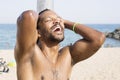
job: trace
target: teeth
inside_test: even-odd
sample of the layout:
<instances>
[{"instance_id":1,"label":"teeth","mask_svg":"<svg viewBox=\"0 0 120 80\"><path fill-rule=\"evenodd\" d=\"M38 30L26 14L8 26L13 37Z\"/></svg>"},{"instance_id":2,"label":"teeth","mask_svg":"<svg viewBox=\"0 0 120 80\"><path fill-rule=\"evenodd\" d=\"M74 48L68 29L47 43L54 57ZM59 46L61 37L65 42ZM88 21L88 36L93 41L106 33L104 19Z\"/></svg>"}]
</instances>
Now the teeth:
<instances>
[{"instance_id":1,"label":"teeth","mask_svg":"<svg viewBox=\"0 0 120 80\"><path fill-rule=\"evenodd\" d=\"M61 32L61 27L60 26L56 26L58 27L54 27L56 28L52 30L54 31L58 28L59 28Z\"/></svg>"}]
</instances>

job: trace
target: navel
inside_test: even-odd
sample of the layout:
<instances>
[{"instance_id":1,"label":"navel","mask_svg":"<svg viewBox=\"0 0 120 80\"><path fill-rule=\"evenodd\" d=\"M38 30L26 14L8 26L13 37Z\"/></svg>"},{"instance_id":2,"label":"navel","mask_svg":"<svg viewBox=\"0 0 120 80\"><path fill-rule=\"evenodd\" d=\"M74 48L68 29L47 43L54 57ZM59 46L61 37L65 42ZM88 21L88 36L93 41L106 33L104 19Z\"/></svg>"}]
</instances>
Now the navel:
<instances>
[{"instance_id":1,"label":"navel","mask_svg":"<svg viewBox=\"0 0 120 80\"><path fill-rule=\"evenodd\" d=\"M41 80L44 80L44 76L41 76Z\"/></svg>"},{"instance_id":2,"label":"navel","mask_svg":"<svg viewBox=\"0 0 120 80\"><path fill-rule=\"evenodd\" d=\"M69 80L69 79L70 78L66 79Z\"/></svg>"}]
</instances>

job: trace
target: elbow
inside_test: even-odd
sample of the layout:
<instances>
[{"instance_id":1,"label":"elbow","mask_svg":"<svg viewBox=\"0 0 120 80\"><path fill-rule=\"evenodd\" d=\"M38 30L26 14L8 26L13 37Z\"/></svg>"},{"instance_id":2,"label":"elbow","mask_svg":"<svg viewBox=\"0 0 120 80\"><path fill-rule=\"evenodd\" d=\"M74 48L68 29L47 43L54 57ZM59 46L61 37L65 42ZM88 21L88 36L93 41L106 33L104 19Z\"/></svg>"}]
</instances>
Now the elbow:
<instances>
[{"instance_id":1,"label":"elbow","mask_svg":"<svg viewBox=\"0 0 120 80\"><path fill-rule=\"evenodd\" d=\"M37 21L37 17L38 17L36 12L31 10L26 10L28 11L24 11L17 19L17 23L22 22L20 21L25 21L30 20L28 21L32 20L31 21L36 19Z\"/></svg>"},{"instance_id":2,"label":"elbow","mask_svg":"<svg viewBox=\"0 0 120 80\"><path fill-rule=\"evenodd\" d=\"M24 18L32 18L36 16L38 14L34 11L32 10L28 10L26 11L25 11L20 15Z\"/></svg>"},{"instance_id":3,"label":"elbow","mask_svg":"<svg viewBox=\"0 0 120 80\"><path fill-rule=\"evenodd\" d=\"M96 38L98 39L95 39L94 44L97 48L100 48L103 44L106 38L106 37L103 33L99 33L101 34Z\"/></svg>"},{"instance_id":4,"label":"elbow","mask_svg":"<svg viewBox=\"0 0 120 80\"><path fill-rule=\"evenodd\" d=\"M99 45L101 46L104 42L106 38L105 34L103 33L102 32L99 38Z\"/></svg>"}]
</instances>

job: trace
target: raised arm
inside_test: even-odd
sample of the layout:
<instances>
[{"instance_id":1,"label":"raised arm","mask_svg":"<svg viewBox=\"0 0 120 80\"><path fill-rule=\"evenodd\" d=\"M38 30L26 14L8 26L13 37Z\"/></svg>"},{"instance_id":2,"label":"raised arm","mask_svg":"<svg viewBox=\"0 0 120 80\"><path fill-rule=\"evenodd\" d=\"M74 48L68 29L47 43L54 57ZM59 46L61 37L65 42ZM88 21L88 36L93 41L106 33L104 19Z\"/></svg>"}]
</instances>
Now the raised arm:
<instances>
[{"instance_id":1,"label":"raised arm","mask_svg":"<svg viewBox=\"0 0 120 80\"><path fill-rule=\"evenodd\" d=\"M30 50L27 50L33 48L36 42L37 38L37 32L36 28L37 24L37 20L38 16L36 12L30 10L28 11L23 12L18 18L17 21L17 38L16 42L15 51L17 54L18 55L20 56L26 53L27 53L29 52L26 52Z\"/></svg>"},{"instance_id":2,"label":"raised arm","mask_svg":"<svg viewBox=\"0 0 120 80\"><path fill-rule=\"evenodd\" d=\"M90 57L91 56L100 48L103 43L105 39L105 38L104 34L98 31L93 29L81 24L76 24L76 27L75 25L74 30L75 32L83 37L83 39L77 41L71 46L70 47L70 51L72 58L75 64L76 63L80 61ZM64 20L65 27L71 30L73 30L73 27L72 26L76 23L66 20Z\"/></svg>"}]
</instances>

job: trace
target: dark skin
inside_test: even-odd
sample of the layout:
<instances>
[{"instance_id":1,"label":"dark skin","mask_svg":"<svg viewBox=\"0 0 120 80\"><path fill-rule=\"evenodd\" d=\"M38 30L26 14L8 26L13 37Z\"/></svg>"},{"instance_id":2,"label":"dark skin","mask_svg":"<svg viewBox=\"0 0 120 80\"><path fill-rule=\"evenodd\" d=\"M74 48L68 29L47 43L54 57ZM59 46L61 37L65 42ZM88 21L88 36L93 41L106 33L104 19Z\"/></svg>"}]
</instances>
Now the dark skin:
<instances>
[{"instance_id":1,"label":"dark skin","mask_svg":"<svg viewBox=\"0 0 120 80\"><path fill-rule=\"evenodd\" d=\"M72 27L75 23L61 18L54 12L50 10L46 11L39 15L35 12L30 10L28 11L26 11L21 14L17 21L17 37L15 49L15 57L17 65L17 74L18 80L69 80L71 72L72 67L77 63L88 58L94 54L95 54L98 49L100 48L103 43L105 39L105 38L104 34L100 32L81 24L77 24L75 28L75 32L83 37L83 39L77 41L72 45L66 46L59 50L59 44L64 38L64 29L66 28L72 30ZM37 25L38 18L40 20ZM37 30L37 26L38 24L39 28ZM37 42L38 39L38 43Z\"/></svg>"}]
</instances>

